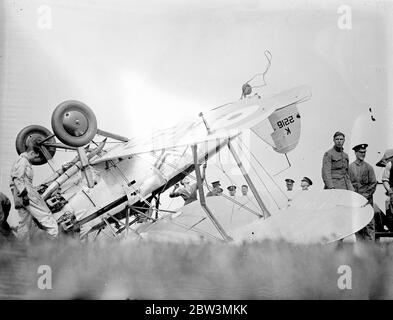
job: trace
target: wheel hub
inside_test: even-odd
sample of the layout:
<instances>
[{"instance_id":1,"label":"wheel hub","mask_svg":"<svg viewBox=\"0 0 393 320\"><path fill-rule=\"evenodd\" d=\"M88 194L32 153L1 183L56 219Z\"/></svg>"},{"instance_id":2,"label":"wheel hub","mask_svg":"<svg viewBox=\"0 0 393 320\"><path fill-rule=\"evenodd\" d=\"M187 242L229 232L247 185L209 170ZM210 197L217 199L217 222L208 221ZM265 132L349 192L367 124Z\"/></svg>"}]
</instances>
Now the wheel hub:
<instances>
[{"instance_id":1,"label":"wheel hub","mask_svg":"<svg viewBox=\"0 0 393 320\"><path fill-rule=\"evenodd\" d=\"M71 135L75 137L77 137L81 136L87 132L88 128L88 121L85 115L82 113L78 111L69 111L64 114L63 122L63 126L66 131Z\"/></svg>"}]
</instances>

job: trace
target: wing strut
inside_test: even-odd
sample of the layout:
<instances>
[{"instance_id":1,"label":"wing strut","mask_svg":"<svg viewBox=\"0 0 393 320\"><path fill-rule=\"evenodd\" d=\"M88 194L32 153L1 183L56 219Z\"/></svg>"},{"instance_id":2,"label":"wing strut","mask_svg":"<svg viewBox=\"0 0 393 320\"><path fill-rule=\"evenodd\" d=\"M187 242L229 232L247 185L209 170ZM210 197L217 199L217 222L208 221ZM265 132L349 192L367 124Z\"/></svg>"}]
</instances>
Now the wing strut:
<instances>
[{"instance_id":1,"label":"wing strut","mask_svg":"<svg viewBox=\"0 0 393 320\"><path fill-rule=\"evenodd\" d=\"M225 241L229 241L233 239L228 235L227 234L220 224L216 219L206 204L206 200L204 195L203 184L201 176L201 174L198 162L197 149L197 145L193 145L192 147L194 163L195 170L197 181L197 187L199 194L200 203L202 207L208 216L211 220L213 224L217 229Z\"/></svg>"},{"instance_id":2,"label":"wing strut","mask_svg":"<svg viewBox=\"0 0 393 320\"><path fill-rule=\"evenodd\" d=\"M55 172L56 172L55 166L52 157L49 152L45 147L41 146L39 146L39 148L46 159L48 164L54 173Z\"/></svg>"},{"instance_id":3,"label":"wing strut","mask_svg":"<svg viewBox=\"0 0 393 320\"><path fill-rule=\"evenodd\" d=\"M104 136L108 138L110 138L123 142L128 142L129 140L128 138L115 134L108 132L103 130L97 129L97 134L100 135Z\"/></svg>"},{"instance_id":4,"label":"wing strut","mask_svg":"<svg viewBox=\"0 0 393 320\"><path fill-rule=\"evenodd\" d=\"M93 175L89 162L86 151L83 147L78 147L77 150L82 166L81 170L87 182L87 184L89 188L93 188L94 186Z\"/></svg>"},{"instance_id":5,"label":"wing strut","mask_svg":"<svg viewBox=\"0 0 393 320\"><path fill-rule=\"evenodd\" d=\"M271 215L267 208L264 204L257 191L251 179L247 173L238 155L234 149L232 145L230 139L228 142L228 147L234 158L246 181L250 188L263 213L263 215L264 219L265 219L271 216Z\"/></svg>"}]
</instances>

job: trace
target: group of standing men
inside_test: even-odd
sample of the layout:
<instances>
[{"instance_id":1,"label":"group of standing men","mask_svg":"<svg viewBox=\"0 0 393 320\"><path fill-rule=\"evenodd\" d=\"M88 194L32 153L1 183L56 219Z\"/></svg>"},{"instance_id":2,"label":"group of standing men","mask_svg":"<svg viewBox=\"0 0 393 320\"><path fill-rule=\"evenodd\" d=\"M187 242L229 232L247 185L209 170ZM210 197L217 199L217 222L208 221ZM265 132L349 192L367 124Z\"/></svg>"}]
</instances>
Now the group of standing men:
<instances>
[{"instance_id":1,"label":"group of standing men","mask_svg":"<svg viewBox=\"0 0 393 320\"><path fill-rule=\"evenodd\" d=\"M336 132L333 137L334 147L324 153L322 167L322 177L324 184L324 189L344 189L354 191L364 196L367 200L366 205L370 204L373 208L375 213L374 217L366 227L356 233L357 240L362 240L375 241L376 220L378 220L378 224L382 227L387 220L383 221L380 208L373 202L373 195L376 191L377 181L373 167L365 161L368 144L364 143L353 146L352 150L354 151L356 159L351 163L349 163L349 158L343 147L345 140L345 135L341 132ZM393 213L393 170L392 166L393 154L393 149L386 151L382 159L376 165L385 168L382 178L382 181L389 199L387 206L387 211ZM309 178L304 177L301 182L302 190L307 190L312 183ZM290 179L286 179L287 192L293 191L294 180Z\"/></svg>"},{"instance_id":2,"label":"group of standing men","mask_svg":"<svg viewBox=\"0 0 393 320\"><path fill-rule=\"evenodd\" d=\"M341 132L336 132L333 137L334 146L324 154L322 168L322 177L324 184L324 189L345 189L357 192L367 199L365 205L370 204L376 213L381 212L377 205L373 203L373 195L376 190L377 182L373 167L365 161L368 144L364 143L356 145L351 149L355 152L356 159L351 163L349 163L349 158L343 147L345 140L345 135ZM393 168L391 160L393 160L393 149L386 153L380 162L380 166L386 166L382 180L385 187L390 198L390 207L393 208ZM176 186L170 195L170 197L182 196L185 201L185 205L197 200L197 187L196 183L190 186L188 178L182 181L183 187ZM361 230L356 233L357 240L364 240L375 241L375 219L372 219L370 223ZM213 189L206 195L207 197L221 195L223 191L218 180L212 183ZM308 177L304 177L301 181L301 186L302 190L307 190L313 183ZM286 179L287 189L291 191L295 182L291 179ZM228 186L229 195L234 196L236 191L236 186ZM247 194L248 188L245 184L242 188L243 194ZM206 165L203 166L202 180L204 181Z\"/></svg>"},{"instance_id":3,"label":"group of standing men","mask_svg":"<svg viewBox=\"0 0 393 320\"><path fill-rule=\"evenodd\" d=\"M307 177L303 177L301 180L301 184L300 184L302 191L306 191L310 189L309 188L313 183L311 179ZM288 178L286 179L285 179L287 190L287 192L292 192L295 181L292 179Z\"/></svg>"},{"instance_id":4,"label":"group of standing men","mask_svg":"<svg viewBox=\"0 0 393 320\"><path fill-rule=\"evenodd\" d=\"M219 196L223 194L223 189L219 186L221 186L220 181L216 181L211 183L213 188L206 194L206 197L217 196ZM228 192L230 196L236 196L236 192L237 188L236 185L231 185L227 187ZM248 190L248 186L244 184L244 185L241 186L241 190L242 196L247 196Z\"/></svg>"},{"instance_id":5,"label":"group of standing men","mask_svg":"<svg viewBox=\"0 0 393 320\"><path fill-rule=\"evenodd\" d=\"M357 192L366 198L367 202L365 205L369 204L375 208L378 208L373 202L373 195L376 189L377 182L373 167L364 160L366 155L368 145L364 143L355 146L351 149L355 152L356 159L350 164L348 154L344 152L343 146L345 141L345 135L341 132L336 132L333 137L334 146L324 154L322 168L322 177L325 189L345 189ZM373 218L368 225L356 233L357 240L364 240L375 241L375 221Z\"/></svg>"}]
</instances>

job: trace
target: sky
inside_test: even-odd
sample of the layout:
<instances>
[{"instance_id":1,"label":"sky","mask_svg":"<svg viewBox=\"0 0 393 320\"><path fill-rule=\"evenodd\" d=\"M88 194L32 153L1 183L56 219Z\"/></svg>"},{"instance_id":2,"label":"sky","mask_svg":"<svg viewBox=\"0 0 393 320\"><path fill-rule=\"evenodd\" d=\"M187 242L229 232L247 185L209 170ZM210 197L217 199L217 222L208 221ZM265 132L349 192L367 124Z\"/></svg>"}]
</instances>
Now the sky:
<instances>
[{"instance_id":1,"label":"sky","mask_svg":"<svg viewBox=\"0 0 393 320\"><path fill-rule=\"evenodd\" d=\"M393 3L377 1L346 1L344 8L342 1L152 1L130 1L64 0L53 1L1 0L0 9L0 189L10 197L8 182L9 169L16 157L14 144L17 133L24 127L31 124L40 124L50 129L51 113L58 104L65 100L74 99L83 101L94 110L100 129L131 137L175 125L185 116L197 117L199 112L239 99L242 85L255 74L264 71L266 66L265 49L272 53L272 64L266 77L267 85L257 91L262 95L280 92L299 85L309 85L313 98L298 106L302 119L302 130L299 146L288 154L291 166L282 173L274 175L287 167L286 159L251 134L245 132L245 138L256 155L281 188L285 186L284 179L291 176L299 189L301 177L307 176L313 180L315 188L322 188L321 165L324 152L331 148L333 132L340 130L346 134L345 149L353 162L354 156L352 146L359 143L369 143L366 160L373 165L380 159L385 149L392 147L393 132L387 128L393 119L391 85L393 72L392 61ZM225 188L231 181L214 166L207 166L208 181L221 180ZM36 184L50 172L47 166L36 167ZM63 160L75 156L70 153L58 152L55 160L60 164ZM240 185L244 182L239 172L232 171L234 183ZM343 11L351 14L343 26ZM374 166L377 176L380 180L381 170ZM256 180L257 189L263 189L262 184Z\"/></svg>"}]
</instances>

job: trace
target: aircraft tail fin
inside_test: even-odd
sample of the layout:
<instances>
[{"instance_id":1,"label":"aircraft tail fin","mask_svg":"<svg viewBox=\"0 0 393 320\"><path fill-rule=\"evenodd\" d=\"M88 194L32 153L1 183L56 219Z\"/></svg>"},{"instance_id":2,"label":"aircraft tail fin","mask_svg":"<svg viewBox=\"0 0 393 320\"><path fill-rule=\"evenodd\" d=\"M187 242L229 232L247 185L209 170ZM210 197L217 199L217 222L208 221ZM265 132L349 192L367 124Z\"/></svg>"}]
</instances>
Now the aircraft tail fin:
<instances>
[{"instance_id":1,"label":"aircraft tail fin","mask_svg":"<svg viewBox=\"0 0 393 320\"><path fill-rule=\"evenodd\" d=\"M270 134L274 144L273 148L276 152L285 154L294 149L297 145L299 141L300 137L301 128L300 115L297 108L297 103L295 103L285 107L279 108L268 117L270 123L274 131ZM262 128L259 124L252 128L253 132L260 137L262 136Z\"/></svg>"}]
</instances>

